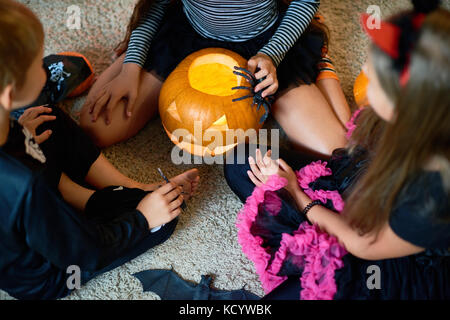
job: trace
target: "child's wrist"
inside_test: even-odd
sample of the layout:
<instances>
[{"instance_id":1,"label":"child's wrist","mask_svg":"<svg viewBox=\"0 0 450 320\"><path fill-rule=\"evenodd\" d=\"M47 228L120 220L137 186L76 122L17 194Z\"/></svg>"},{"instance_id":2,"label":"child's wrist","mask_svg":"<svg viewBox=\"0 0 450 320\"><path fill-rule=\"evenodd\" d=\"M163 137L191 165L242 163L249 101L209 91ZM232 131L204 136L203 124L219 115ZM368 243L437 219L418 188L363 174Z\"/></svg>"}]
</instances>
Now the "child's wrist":
<instances>
[{"instance_id":1,"label":"child's wrist","mask_svg":"<svg viewBox=\"0 0 450 320\"><path fill-rule=\"evenodd\" d=\"M121 73L126 76L129 77L137 78L139 76L140 72L143 69L138 64L132 63L125 63L127 64L123 64Z\"/></svg>"},{"instance_id":2,"label":"child's wrist","mask_svg":"<svg viewBox=\"0 0 450 320\"><path fill-rule=\"evenodd\" d=\"M288 184L285 188L294 198L298 192L301 191L300 187L297 182L296 180L292 182L291 183L288 179Z\"/></svg>"},{"instance_id":3,"label":"child's wrist","mask_svg":"<svg viewBox=\"0 0 450 320\"><path fill-rule=\"evenodd\" d=\"M299 210L303 211L306 207L306 206L312 202L312 201L309 196L306 195L303 190L302 191L300 187L298 187L295 192L294 197L298 206Z\"/></svg>"}]
</instances>

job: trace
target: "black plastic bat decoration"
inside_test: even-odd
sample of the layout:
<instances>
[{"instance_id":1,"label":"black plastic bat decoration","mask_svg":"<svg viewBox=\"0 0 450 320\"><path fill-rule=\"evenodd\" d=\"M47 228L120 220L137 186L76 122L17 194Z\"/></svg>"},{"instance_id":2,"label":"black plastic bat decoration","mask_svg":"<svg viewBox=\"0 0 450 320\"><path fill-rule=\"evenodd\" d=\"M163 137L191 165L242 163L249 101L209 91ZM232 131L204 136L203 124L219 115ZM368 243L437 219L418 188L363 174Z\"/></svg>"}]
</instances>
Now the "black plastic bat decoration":
<instances>
[{"instance_id":1,"label":"black plastic bat decoration","mask_svg":"<svg viewBox=\"0 0 450 320\"><path fill-rule=\"evenodd\" d=\"M213 289L210 286L212 280L211 276L202 276L201 282L197 284L182 279L172 270L154 269L156 270L148 270L133 274L142 284L144 292L150 291L156 293L163 300L259 300L259 297L243 289L242 290L228 291Z\"/></svg>"},{"instance_id":2,"label":"black plastic bat decoration","mask_svg":"<svg viewBox=\"0 0 450 320\"><path fill-rule=\"evenodd\" d=\"M275 99L273 95L270 95L264 98L262 97L262 93L266 88L263 89L257 92L254 92L254 88L256 87L258 83L262 82L265 78L265 77L261 79L257 80L255 76L247 69L235 66L234 69L238 71L233 71L234 74L244 77L250 83L250 87L245 86L241 86L233 87L232 90L236 90L240 89L244 90L248 90L250 93L239 98L234 99L231 101L235 102L250 98L253 98L253 104L257 106L257 112L262 105L265 109L265 114L261 117L260 122L261 123L265 122L268 117L270 110L271 106Z\"/></svg>"}]
</instances>

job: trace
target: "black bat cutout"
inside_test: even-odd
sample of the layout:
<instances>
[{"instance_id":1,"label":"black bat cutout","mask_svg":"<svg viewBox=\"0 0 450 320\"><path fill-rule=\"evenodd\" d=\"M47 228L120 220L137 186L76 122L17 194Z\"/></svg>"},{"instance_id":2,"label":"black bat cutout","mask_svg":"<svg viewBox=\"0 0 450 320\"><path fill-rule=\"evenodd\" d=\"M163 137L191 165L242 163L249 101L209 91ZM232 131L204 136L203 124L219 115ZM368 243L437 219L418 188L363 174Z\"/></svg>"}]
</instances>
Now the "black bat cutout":
<instances>
[{"instance_id":1,"label":"black bat cutout","mask_svg":"<svg viewBox=\"0 0 450 320\"><path fill-rule=\"evenodd\" d=\"M133 274L142 284L144 292L150 291L156 293L163 300L259 300L259 297L243 289L232 291L219 290L210 288L210 286L212 279L210 275L201 275L201 282L198 284L188 281L182 279L172 270L154 269L156 270L148 270Z\"/></svg>"}]
</instances>

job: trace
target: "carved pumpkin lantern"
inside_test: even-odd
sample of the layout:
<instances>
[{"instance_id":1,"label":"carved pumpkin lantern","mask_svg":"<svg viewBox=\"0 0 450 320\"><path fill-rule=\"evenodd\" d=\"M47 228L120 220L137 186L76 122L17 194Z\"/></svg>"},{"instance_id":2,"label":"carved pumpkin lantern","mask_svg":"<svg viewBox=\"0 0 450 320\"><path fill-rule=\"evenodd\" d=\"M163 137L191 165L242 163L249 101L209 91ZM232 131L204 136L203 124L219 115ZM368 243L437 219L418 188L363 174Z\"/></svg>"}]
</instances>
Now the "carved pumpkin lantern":
<instances>
[{"instance_id":1,"label":"carved pumpkin lantern","mask_svg":"<svg viewBox=\"0 0 450 320\"><path fill-rule=\"evenodd\" d=\"M171 140L182 149L198 156L216 156L224 153L244 141L237 137L231 141L227 141L227 131L241 129L245 132L249 129L259 130L262 126L261 119L266 119L268 106L264 105L265 108L254 108L255 100L247 99L254 97L253 91L254 79L251 74L240 73L235 70L243 71L247 64L247 60L232 51L219 48L207 48L194 53L185 58L169 76L164 83L161 90L159 100L159 110L163 126ZM247 88L245 78L249 79L252 86Z\"/></svg>"},{"instance_id":2,"label":"carved pumpkin lantern","mask_svg":"<svg viewBox=\"0 0 450 320\"><path fill-rule=\"evenodd\" d=\"M363 107L368 105L367 92L368 83L368 79L364 72L361 70L360 74L358 76L355 81L353 90L354 94L355 101L358 107Z\"/></svg>"}]
</instances>

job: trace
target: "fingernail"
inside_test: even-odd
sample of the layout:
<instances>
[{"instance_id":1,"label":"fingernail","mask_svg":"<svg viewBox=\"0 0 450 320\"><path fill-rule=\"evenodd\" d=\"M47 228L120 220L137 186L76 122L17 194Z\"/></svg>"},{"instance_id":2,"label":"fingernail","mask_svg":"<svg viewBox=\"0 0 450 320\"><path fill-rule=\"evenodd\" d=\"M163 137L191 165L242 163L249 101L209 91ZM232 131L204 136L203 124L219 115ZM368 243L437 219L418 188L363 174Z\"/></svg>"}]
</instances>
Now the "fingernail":
<instances>
[{"instance_id":1,"label":"fingernail","mask_svg":"<svg viewBox=\"0 0 450 320\"><path fill-rule=\"evenodd\" d=\"M132 113L128 111L127 114L128 117L131 117Z\"/></svg>"}]
</instances>

